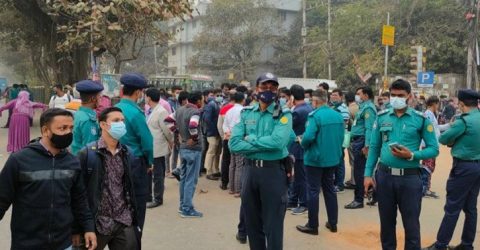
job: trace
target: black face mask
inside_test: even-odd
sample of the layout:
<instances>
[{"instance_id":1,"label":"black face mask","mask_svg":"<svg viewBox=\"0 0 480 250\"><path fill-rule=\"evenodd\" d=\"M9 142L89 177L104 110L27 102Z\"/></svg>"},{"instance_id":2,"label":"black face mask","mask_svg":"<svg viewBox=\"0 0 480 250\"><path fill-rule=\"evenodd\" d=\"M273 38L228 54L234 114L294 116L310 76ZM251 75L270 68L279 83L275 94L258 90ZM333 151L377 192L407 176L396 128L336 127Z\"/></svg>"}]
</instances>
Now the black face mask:
<instances>
[{"instance_id":1,"label":"black face mask","mask_svg":"<svg viewBox=\"0 0 480 250\"><path fill-rule=\"evenodd\" d=\"M55 148L60 149L64 149L66 148L72 143L73 139L73 134L71 131L70 133L63 135L58 135L54 133L52 133L52 138L51 136L50 140Z\"/></svg>"}]
</instances>

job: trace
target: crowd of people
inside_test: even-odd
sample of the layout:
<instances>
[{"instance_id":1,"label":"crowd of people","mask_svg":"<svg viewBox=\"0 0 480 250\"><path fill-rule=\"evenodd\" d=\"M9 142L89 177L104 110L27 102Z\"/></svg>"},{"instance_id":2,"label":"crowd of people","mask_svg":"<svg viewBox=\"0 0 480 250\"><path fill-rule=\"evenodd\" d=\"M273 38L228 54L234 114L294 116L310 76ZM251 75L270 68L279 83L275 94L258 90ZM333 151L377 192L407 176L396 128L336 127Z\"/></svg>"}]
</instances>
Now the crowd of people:
<instances>
[{"instance_id":1,"label":"crowd of people","mask_svg":"<svg viewBox=\"0 0 480 250\"><path fill-rule=\"evenodd\" d=\"M163 205L165 178L176 178L179 182L179 215L183 218L198 218L204 216L193 203L198 178L203 175L210 181L218 181L219 188L240 199L237 240L255 250L265 249L278 250L283 248L284 217L287 210L296 215L308 213L308 223L296 226L299 232L317 235L319 226L319 193L323 191L327 216L326 228L333 233L338 231L338 207L337 194L354 188L352 200L344 209L362 209L367 198L367 204L379 206L382 249L396 249L396 213L400 210L405 230L405 249L420 249L420 210L423 197L439 198L430 188L431 176L435 169L435 159L439 153L439 143L452 146L453 166L447 185L447 198L444 217L435 243L426 249L447 249L460 212L464 211L466 216L461 245L448 249L472 249L476 230L476 206L480 185L480 152L476 144L480 139L480 112L478 108L479 93L472 90L460 90L457 99L415 97L409 83L403 80L393 81L389 90L376 98L371 88L362 86L350 93L339 89L330 90L328 83L320 83L314 91L295 84L289 88L280 87L276 76L270 73L259 75L254 88L225 83L217 89L190 91L179 86L168 89L158 89L148 85L144 76L134 73L121 75L122 95L120 102L113 106L102 95L103 85L96 81L84 80L75 84L74 91L79 93L79 107L73 112L68 106L74 98L58 83L48 105L32 102L29 93L14 86L9 93L11 99L0 111L10 110L8 149L11 154L0 174L0 220L12 204L12 249L105 249L140 249L146 210ZM30 123L35 108L43 109L40 119L41 137L30 141ZM346 180L346 156L349 160L351 180Z\"/></svg>"}]
</instances>

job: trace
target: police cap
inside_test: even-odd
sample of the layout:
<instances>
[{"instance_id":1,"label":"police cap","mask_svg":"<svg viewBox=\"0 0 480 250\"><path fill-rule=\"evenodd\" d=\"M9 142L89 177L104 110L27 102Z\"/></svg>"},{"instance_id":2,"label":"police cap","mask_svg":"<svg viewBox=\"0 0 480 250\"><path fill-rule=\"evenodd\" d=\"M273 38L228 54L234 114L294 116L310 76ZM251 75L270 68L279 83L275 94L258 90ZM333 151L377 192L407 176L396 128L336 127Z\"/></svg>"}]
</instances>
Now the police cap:
<instances>
[{"instance_id":1,"label":"police cap","mask_svg":"<svg viewBox=\"0 0 480 250\"><path fill-rule=\"evenodd\" d=\"M463 89L458 91L458 97L459 101L472 100L476 100L480 99L480 95L477 91L470 89Z\"/></svg>"},{"instance_id":2,"label":"police cap","mask_svg":"<svg viewBox=\"0 0 480 250\"><path fill-rule=\"evenodd\" d=\"M133 88L138 89L143 89L148 87L147 81L145 77L143 75L136 73L126 73L121 76L120 81L124 86Z\"/></svg>"},{"instance_id":3,"label":"police cap","mask_svg":"<svg viewBox=\"0 0 480 250\"><path fill-rule=\"evenodd\" d=\"M278 80L278 79L274 74L270 73L263 73L257 78L256 83L258 85L269 81L274 83L278 86L279 85Z\"/></svg>"},{"instance_id":4,"label":"police cap","mask_svg":"<svg viewBox=\"0 0 480 250\"><path fill-rule=\"evenodd\" d=\"M81 93L97 93L103 91L104 87L103 86L100 82L89 80L83 80L77 83L76 84L76 90Z\"/></svg>"}]
</instances>

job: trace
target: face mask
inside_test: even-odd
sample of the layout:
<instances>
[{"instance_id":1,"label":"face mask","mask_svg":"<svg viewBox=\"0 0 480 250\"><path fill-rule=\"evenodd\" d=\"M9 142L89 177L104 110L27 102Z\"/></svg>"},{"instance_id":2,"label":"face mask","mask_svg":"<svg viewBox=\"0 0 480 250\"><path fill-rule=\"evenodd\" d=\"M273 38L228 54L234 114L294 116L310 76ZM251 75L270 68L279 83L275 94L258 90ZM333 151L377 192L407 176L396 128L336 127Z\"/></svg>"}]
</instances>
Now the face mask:
<instances>
[{"instance_id":1,"label":"face mask","mask_svg":"<svg viewBox=\"0 0 480 250\"><path fill-rule=\"evenodd\" d=\"M180 99L179 98L179 94L176 94L175 97L176 100Z\"/></svg>"},{"instance_id":2,"label":"face mask","mask_svg":"<svg viewBox=\"0 0 480 250\"><path fill-rule=\"evenodd\" d=\"M223 102L223 97L221 96L219 96L215 98L215 100L218 104L219 103Z\"/></svg>"},{"instance_id":3,"label":"face mask","mask_svg":"<svg viewBox=\"0 0 480 250\"><path fill-rule=\"evenodd\" d=\"M282 106L282 107L286 105L287 103L287 102L286 98L280 98L279 101L280 106Z\"/></svg>"},{"instance_id":4,"label":"face mask","mask_svg":"<svg viewBox=\"0 0 480 250\"><path fill-rule=\"evenodd\" d=\"M390 101L393 108L397 110L401 109L405 109L403 108L407 107L406 98L396 97L391 97Z\"/></svg>"},{"instance_id":5,"label":"face mask","mask_svg":"<svg viewBox=\"0 0 480 250\"><path fill-rule=\"evenodd\" d=\"M271 91L262 91L264 92L260 92L257 94L258 96L257 98L264 103L268 105L272 103L275 99L277 94Z\"/></svg>"},{"instance_id":6,"label":"face mask","mask_svg":"<svg viewBox=\"0 0 480 250\"><path fill-rule=\"evenodd\" d=\"M207 99L207 103L211 102L212 101L216 99L213 97L208 97Z\"/></svg>"},{"instance_id":7,"label":"face mask","mask_svg":"<svg viewBox=\"0 0 480 250\"><path fill-rule=\"evenodd\" d=\"M363 103L363 101L359 95L355 95L355 101L358 103Z\"/></svg>"},{"instance_id":8,"label":"face mask","mask_svg":"<svg viewBox=\"0 0 480 250\"><path fill-rule=\"evenodd\" d=\"M109 128L108 132L114 139L119 140L126 134L126 127L124 122L112 122L110 125L110 130Z\"/></svg>"},{"instance_id":9,"label":"face mask","mask_svg":"<svg viewBox=\"0 0 480 250\"><path fill-rule=\"evenodd\" d=\"M137 100L137 104L140 104L144 102L145 98L144 94L142 94L142 96Z\"/></svg>"},{"instance_id":10,"label":"face mask","mask_svg":"<svg viewBox=\"0 0 480 250\"><path fill-rule=\"evenodd\" d=\"M310 104L311 104L310 99L311 98L304 98L305 103Z\"/></svg>"},{"instance_id":11,"label":"face mask","mask_svg":"<svg viewBox=\"0 0 480 250\"><path fill-rule=\"evenodd\" d=\"M245 100L249 97L248 96L247 94L244 94L244 98Z\"/></svg>"},{"instance_id":12,"label":"face mask","mask_svg":"<svg viewBox=\"0 0 480 250\"><path fill-rule=\"evenodd\" d=\"M52 132L52 136L50 139L51 142L54 147L58 149L64 149L68 147L72 142L73 138L73 133L71 132L67 134L63 135L58 135Z\"/></svg>"}]
</instances>

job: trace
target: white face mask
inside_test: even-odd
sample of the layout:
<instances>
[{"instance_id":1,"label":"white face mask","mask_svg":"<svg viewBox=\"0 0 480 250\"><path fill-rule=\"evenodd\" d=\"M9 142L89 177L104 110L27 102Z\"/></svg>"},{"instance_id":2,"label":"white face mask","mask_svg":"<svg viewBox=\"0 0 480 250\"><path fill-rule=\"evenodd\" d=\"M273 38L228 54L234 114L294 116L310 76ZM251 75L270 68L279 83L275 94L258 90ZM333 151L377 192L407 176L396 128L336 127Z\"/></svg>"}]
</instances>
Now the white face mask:
<instances>
[{"instance_id":1,"label":"white face mask","mask_svg":"<svg viewBox=\"0 0 480 250\"><path fill-rule=\"evenodd\" d=\"M358 103L363 103L363 101L359 95L355 95L355 101Z\"/></svg>"},{"instance_id":2,"label":"white face mask","mask_svg":"<svg viewBox=\"0 0 480 250\"><path fill-rule=\"evenodd\" d=\"M408 106L406 102L407 98L397 97L391 97L390 99L390 103L394 109L399 110L399 109L403 109Z\"/></svg>"}]
</instances>

